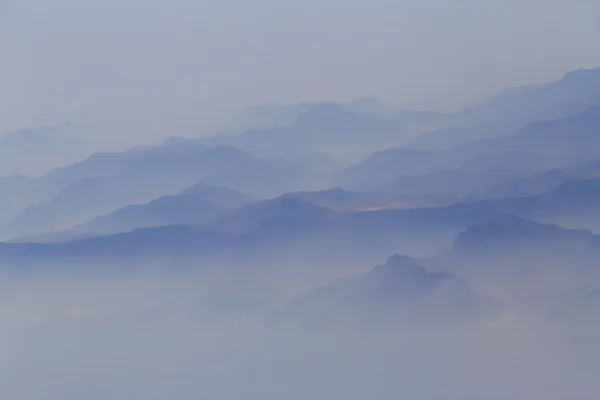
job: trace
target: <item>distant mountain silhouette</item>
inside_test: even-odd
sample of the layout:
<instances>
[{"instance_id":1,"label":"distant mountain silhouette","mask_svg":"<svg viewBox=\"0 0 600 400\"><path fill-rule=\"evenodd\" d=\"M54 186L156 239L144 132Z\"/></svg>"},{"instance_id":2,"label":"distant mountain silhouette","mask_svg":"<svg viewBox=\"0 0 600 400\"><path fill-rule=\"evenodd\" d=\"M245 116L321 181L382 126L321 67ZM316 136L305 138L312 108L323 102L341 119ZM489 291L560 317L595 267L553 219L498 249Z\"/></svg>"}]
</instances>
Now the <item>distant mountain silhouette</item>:
<instances>
[{"instance_id":1,"label":"distant mountain silhouette","mask_svg":"<svg viewBox=\"0 0 600 400\"><path fill-rule=\"evenodd\" d=\"M509 198L512 197L523 197L541 194L555 189L570 180L580 180L600 178L600 159L576 164L561 168L554 169L523 178L511 179L505 181L491 188L488 194L489 197Z\"/></svg>"},{"instance_id":2,"label":"distant mountain silhouette","mask_svg":"<svg viewBox=\"0 0 600 400\"><path fill-rule=\"evenodd\" d=\"M402 175L414 175L424 173L431 169L437 162L438 154L430 151L403 149L398 149L394 148L377 152L363 161L348 168L336 175L334 179L335 184L344 187L356 188L361 184L367 183L372 184L381 184L389 182Z\"/></svg>"},{"instance_id":3,"label":"distant mountain silhouette","mask_svg":"<svg viewBox=\"0 0 600 400\"><path fill-rule=\"evenodd\" d=\"M146 204L126 206L107 215L101 216L74 228L72 234L98 235L125 232L140 228L173 225L194 225L214 220L235 208L254 201L254 199L227 188L210 187L200 184L175 195L160 197Z\"/></svg>"},{"instance_id":4,"label":"distant mountain silhouette","mask_svg":"<svg viewBox=\"0 0 600 400\"><path fill-rule=\"evenodd\" d=\"M600 179L585 179L583 180L571 180L567 181L555 189L536 196L497 200L490 201L508 211L524 216L532 217L539 216L557 216L561 215L582 216L594 217L600 215Z\"/></svg>"},{"instance_id":5,"label":"distant mountain silhouette","mask_svg":"<svg viewBox=\"0 0 600 400\"><path fill-rule=\"evenodd\" d=\"M382 184L367 184L361 185L357 188L369 192L393 194L436 196L451 196L455 198L472 199L484 198L488 195L489 191L501 182L503 182L515 176L521 176L517 171L489 169L489 170L470 172L466 171L450 170L418 176L398 176L393 181Z\"/></svg>"},{"instance_id":6,"label":"distant mountain silhouette","mask_svg":"<svg viewBox=\"0 0 600 400\"><path fill-rule=\"evenodd\" d=\"M259 106L250 107L240 111L231 117L225 124L224 129L227 134L238 133L248 130L259 130L280 128L294 123L300 115L302 115L307 109L311 107L313 103L302 103L290 106L270 104Z\"/></svg>"},{"instance_id":7,"label":"distant mountain silhouette","mask_svg":"<svg viewBox=\"0 0 600 400\"><path fill-rule=\"evenodd\" d=\"M425 175L448 171L481 172L493 170L510 172L506 179L523 177L556 168L565 168L574 164L600 159L600 137L597 130L600 125L600 106L590 108L582 113L551 121L533 123L513 134L501 138L473 141L453 148L449 150L436 152L423 150L392 149L375 153L364 161L341 172L336 177L336 183L343 187L354 188L361 188L363 184L384 184L404 175ZM502 182L491 182L490 188Z\"/></svg>"},{"instance_id":8,"label":"distant mountain silhouette","mask_svg":"<svg viewBox=\"0 0 600 400\"><path fill-rule=\"evenodd\" d=\"M231 145L254 154L267 155L295 154L301 152L316 152L330 154L338 158L356 157L383 148L400 144L420 131L422 126L430 124L429 118L435 119L437 114L417 111L395 112L375 99L366 98L355 102L346 104L328 103L304 103L299 105L294 120L288 124L269 128L248 129L234 135L221 135L205 140L206 144Z\"/></svg>"},{"instance_id":9,"label":"distant mountain silhouette","mask_svg":"<svg viewBox=\"0 0 600 400\"><path fill-rule=\"evenodd\" d=\"M406 146L410 148L435 149L442 150L474 140L502 136L515 131L533 122L556 119L580 113L591 106L600 105L600 68L570 72L558 81L542 85L532 85L520 88L511 88L491 97L481 104L461 111L453 115L449 126L439 130L426 133L407 143Z\"/></svg>"},{"instance_id":10,"label":"distant mountain silhouette","mask_svg":"<svg viewBox=\"0 0 600 400\"><path fill-rule=\"evenodd\" d=\"M236 172L241 178L253 174L268 173L263 162L235 149L198 147L192 148L188 145L155 149L139 152L132 152L100 154L91 157L87 160L52 172L38 182L41 186L53 181L73 182L49 201L36 205L30 206L4 224L1 229L8 235L19 236L42 233L71 228L98 216L109 213L130 204L142 204L163 195L176 193L194 184L207 175L213 178L216 174Z\"/></svg>"},{"instance_id":11,"label":"distant mountain silhouette","mask_svg":"<svg viewBox=\"0 0 600 400\"><path fill-rule=\"evenodd\" d=\"M458 236L455 242L453 251L471 251L475 252L497 250L504 252L511 249L528 249L551 244L562 244L568 242L586 242L592 240L593 234L588 231L570 231L555 225L541 224L514 216L508 215L502 215L476 225L466 230Z\"/></svg>"},{"instance_id":12,"label":"distant mountain silhouette","mask_svg":"<svg viewBox=\"0 0 600 400\"><path fill-rule=\"evenodd\" d=\"M35 180L21 175L8 175L10 176L0 177L0 221L3 222L20 211L27 206L30 199L35 189Z\"/></svg>"},{"instance_id":13,"label":"distant mountain silhouette","mask_svg":"<svg viewBox=\"0 0 600 400\"><path fill-rule=\"evenodd\" d=\"M113 210L120 207L124 204L135 203L137 199L147 193L140 193L141 186L135 187L136 190L128 184L112 184L107 178L92 178L79 181L70 186L49 202L28 207L2 225L2 230L5 236L20 236L41 233L45 233L57 230L69 229L93 217ZM149 188L150 181L138 182Z\"/></svg>"},{"instance_id":14,"label":"distant mountain silhouette","mask_svg":"<svg viewBox=\"0 0 600 400\"><path fill-rule=\"evenodd\" d=\"M456 199L449 197L421 195L401 195L382 193L382 194L367 192L350 191L338 188L334 188L329 190L319 191L309 191L295 192L284 195L284 197L295 198L320 206L329 208L339 212L362 211L369 211L391 209L410 209L448 205L456 202Z\"/></svg>"},{"instance_id":15,"label":"distant mountain silhouette","mask_svg":"<svg viewBox=\"0 0 600 400\"><path fill-rule=\"evenodd\" d=\"M41 266L68 267L79 269L88 266L102 266L107 268L127 266L147 268L152 265L164 266L169 262L176 264L173 260L182 259L191 262L196 257L202 256L205 261L208 256L231 246L234 238L223 233L202 230L189 226L168 226L162 227L141 229L126 233L82 239L61 243L0 243L0 265L4 268L14 268L18 269L37 268Z\"/></svg>"},{"instance_id":16,"label":"distant mountain silhouette","mask_svg":"<svg viewBox=\"0 0 600 400\"><path fill-rule=\"evenodd\" d=\"M409 209L384 209L347 212L335 212L335 200L331 194L354 197L351 192L334 191L288 194L275 199L249 204L234 211L214 224L212 228L238 234L242 233L255 232L270 225L269 221L278 221L276 225L293 233L301 231L300 227L310 227L314 230L365 235L371 232L375 238L393 232L409 232L420 229L464 229L478 222L486 220L496 213L493 206L484 202L457 204L446 206Z\"/></svg>"},{"instance_id":17,"label":"distant mountain silhouette","mask_svg":"<svg viewBox=\"0 0 600 400\"><path fill-rule=\"evenodd\" d=\"M440 278L448 275L422 271L422 266L431 271L444 271L466 280L477 292L494 297L503 302L527 302L528 295L554 296L589 279L593 275L597 258L600 254L600 240L589 231L564 229L554 225L542 224L509 215L499 214L489 202L471 203L429 209L372 211L340 213L294 198L284 197L279 199L243 206L215 223L200 227L184 226L168 226L135 230L127 233L89 238L62 243L0 243L0 265L4 268L43 268L91 266L121 268L128 266L197 266L226 264L231 267L260 268L277 265L281 268L308 268L307 263L318 267L356 271L357 264L403 249L414 253L418 246L434 246L452 238L461 231L452 246L431 258L417 262L408 258L394 258L387 265L350 284L334 285L333 303L325 303L319 310L325 311L344 298L341 294L346 293L358 302L343 317L349 317L361 307L380 307L380 300L393 300L395 308L412 298L401 296L417 289L417 296L413 300L428 306L416 315L427 316L435 310L444 310L438 317L454 315L457 319L463 313L453 313L455 297L441 297L433 310L429 309L431 296L444 286L441 282L458 283L462 280ZM459 299L472 298L461 289L457 295ZM364 291L373 285L373 298Z\"/></svg>"},{"instance_id":18,"label":"distant mountain silhouette","mask_svg":"<svg viewBox=\"0 0 600 400\"><path fill-rule=\"evenodd\" d=\"M291 243L310 236L316 242L325 236L332 248L352 245L357 250L389 251L402 242L406 245L411 235L417 239L419 232L444 232L448 238L455 232L492 219L499 215L509 213L533 218L567 214L579 210L585 213L596 208L597 182L571 182L557 191L535 197L488 201L415 209L387 209L359 211L365 204L384 204L390 197L335 190L320 192L302 192L285 195L279 198L246 205L211 223L203 224L204 229L221 231L236 235L250 235L258 237L266 243L283 240ZM127 207L114 214L110 218L150 211L149 218L153 218L156 211L158 220L154 223L195 223L188 213L195 213L198 206L198 216L202 215L206 202L195 202L186 194L180 196L171 196L141 207ZM172 221L160 220L163 205L167 211L166 215L176 219ZM528 226L515 223L513 227L515 231L524 230ZM201 185L198 192L207 192ZM102 217L94 223L102 222L106 217ZM358 211L351 210L358 203ZM185 202L190 208L182 207ZM180 216L182 221L176 221Z\"/></svg>"},{"instance_id":19,"label":"distant mountain silhouette","mask_svg":"<svg viewBox=\"0 0 600 400\"><path fill-rule=\"evenodd\" d=\"M524 197L538 195L552 190L561 185L569 180L569 175L562 169L553 169L548 171L521 178L508 179L492 186L487 193L489 197L496 198L507 198Z\"/></svg>"},{"instance_id":20,"label":"distant mountain silhouette","mask_svg":"<svg viewBox=\"0 0 600 400\"><path fill-rule=\"evenodd\" d=\"M582 69L567 73L558 81L543 85L532 85L521 90L513 90L494 97L484 104L460 112L462 118L477 118L488 121L511 120L519 120L524 119L530 122L547 118L554 118L564 116L560 114L561 109L567 109L571 113L573 103L578 103L582 106L578 111L582 111L590 106L595 105L600 98L600 68L595 69Z\"/></svg>"},{"instance_id":21,"label":"distant mountain silhouette","mask_svg":"<svg viewBox=\"0 0 600 400\"><path fill-rule=\"evenodd\" d=\"M135 262L147 258L142 251L144 246L152 247L152 257L163 260L178 259L194 256L198 262L218 252L229 261L260 265L293 255L301 260L309 260L329 265L341 262L359 263L399 251L420 255L429 254L450 244L452 239L459 231L491 217L495 212L488 204L460 204L447 207L398 210L382 210L351 212L337 212L329 208L322 207L293 196L284 196L276 199L249 204L238 208L213 222L203 223L196 227L161 227L140 229L127 233L73 240L59 232L54 237L59 243L27 243L26 239L18 242L3 244L4 253L0 252L0 265L23 264L35 259L39 264L58 265L71 260L73 247L77 250L77 258L90 263L101 263L110 258L114 265ZM189 247L184 247L168 238L157 247L156 242L175 230L181 243L191 243ZM126 247L118 247L114 251L105 243L134 243L130 253ZM51 240L53 236L38 239L34 236L30 240ZM202 239L205 234L208 243L195 242ZM131 209L125 208L122 212L129 213Z\"/></svg>"},{"instance_id":22,"label":"distant mountain silhouette","mask_svg":"<svg viewBox=\"0 0 600 400\"><path fill-rule=\"evenodd\" d=\"M392 119L406 123L417 124L436 122L444 119L444 115L429 111L398 110L386 104L373 96L367 96L345 103L317 102L304 102L292 105L278 105L270 104L262 106L248 108L237 114L225 125L225 132L242 132L248 130L265 130L284 127L291 125L313 108L334 104L361 116L374 117L388 119Z\"/></svg>"},{"instance_id":23,"label":"distant mountain silhouette","mask_svg":"<svg viewBox=\"0 0 600 400\"><path fill-rule=\"evenodd\" d=\"M402 148L418 150L445 151L457 146L471 141L491 138L500 137L513 133L525 125L521 123L507 122L497 122L492 124L470 125L451 125L432 130L422 134L413 139L409 140L402 145Z\"/></svg>"},{"instance_id":24,"label":"distant mountain silhouette","mask_svg":"<svg viewBox=\"0 0 600 400\"><path fill-rule=\"evenodd\" d=\"M233 209L257 200L257 199L225 187L209 186L203 183L199 183L187 189L183 190L180 194L194 197L223 208L229 209Z\"/></svg>"},{"instance_id":25,"label":"distant mountain silhouette","mask_svg":"<svg viewBox=\"0 0 600 400\"><path fill-rule=\"evenodd\" d=\"M61 125L39 127L19 130L0 137L0 174L19 174L31 176L40 176L52 169L78 161L85 158L93 151L92 144L81 127L73 123L66 123Z\"/></svg>"},{"instance_id":26,"label":"distant mountain silhouette","mask_svg":"<svg viewBox=\"0 0 600 400\"><path fill-rule=\"evenodd\" d=\"M219 230L234 234L286 235L287 234L296 235L307 232L316 233L318 229L327 227L329 221L336 213L332 210L324 207L320 207L295 197L284 196L275 199L247 205L236 210L232 213L217 221L214 226Z\"/></svg>"},{"instance_id":27,"label":"distant mountain silhouette","mask_svg":"<svg viewBox=\"0 0 600 400\"><path fill-rule=\"evenodd\" d=\"M181 179L176 173L185 172L184 180L192 173L196 176L201 173L208 174L225 165L233 168L237 166L242 167L255 161L254 157L233 148L210 148L188 140L176 144L156 146L119 152L111 152L95 153L84 160L50 171L42 177L32 180L29 196L28 204L39 204L49 201L71 185L81 180L100 178L113 178L125 174L133 175L146 173L150 175L159 172L164 175L172 172L171 180ZM201 179L194 179L179 190L197 183ZM190 171L185 168L200 168L200 170Z\"/></svg>"},{"instance_id":28,"label":"distant mountain silhouette","mask_svg":"<svg viewBox=\"0 0 600 400\"><path fill-rule=\"evenodd\" d=\"M225 186L258 197L272 197L299 188L308 189L328 178L321 165L312 158L258 158L231 147L206 147L192 140L178 144L158 146L147 149L114 153L101 153L93 155L84 161L54 170L43 177L32 181L16 197L22 200L23 211L1 227L5 235L17 236L48 232L52 230L69 228L128 205L143 204L159 197L176 193L201 181L211 186Z\"/></svg>"},{"instance_id":29,"label":"distant mountain silhouette","mask_svg":"<svg viewBox=\"0 0 600 400\"><path fill-rule=\"evenodd\" d=\"M297 324L333 328L353 328L357 327L379 329L383 326L409 326L414 327L424 324L456 323L493 317L499 310L499 305L491 299L479 295L472 291L466 283L449 274L426 271L417 260L406 256L397 255L392 257L384 264L376 267L364 276L321 287L300 296L284 311L284 320Z\"/></svg>"},{"instance_id":30,"label":"distant mountain silhouette","mask_svg":"<svg viewBox=\"0 0 600 400\"><path fill-rule=\"evenodd\" d=\"M556 223L569 228L582 228L591 229L597 232L600 230L600 179L577 179L573 180L567 180L554 189L538 195L490 200L485 201L499 211L509 213L542 222ZM547 180L540 178L532 183L537 183L538 187L532 186L532 190L545 186L554 185L565 179L565 173L548 174Z\"/></svg>"},{"instance_id":31,"label":"distant mountain silhouette","mask_svg":"<svg viewBox=\"0 0 600 400\"><path fill-rule=\"evenodd\" d=\"M589 230L567 230L556 225L542 224L509 215L502 215L474 225L459 235L450 249L441 252L425 264L431 268L440 268L465 278L477 291L490 295L504 303L511 303L526 307L533 306L536 301L542 304L574 286L582 284L595 275L595 263L589 263L589 255L592 254L595 237Z\"/></svg>"},{"instance_id":32,"label":"distant mountain silhouette","mask_svg":"<svg viewBox=\"0 0 600 400\"><path fill-rule=\"evenodd\" d=\"M450 152L455 158L461 158L466 161L479 156L499 156L516 152L526 153L537 171L557 167L564 167L568 165L600 158L600 137L598 133L598 127L600 123L600 106L589 108L582 113L559 119L543 122L534 123L511 135L496 139L476 141L454 148Z\"/></svg>"}]
</instances>

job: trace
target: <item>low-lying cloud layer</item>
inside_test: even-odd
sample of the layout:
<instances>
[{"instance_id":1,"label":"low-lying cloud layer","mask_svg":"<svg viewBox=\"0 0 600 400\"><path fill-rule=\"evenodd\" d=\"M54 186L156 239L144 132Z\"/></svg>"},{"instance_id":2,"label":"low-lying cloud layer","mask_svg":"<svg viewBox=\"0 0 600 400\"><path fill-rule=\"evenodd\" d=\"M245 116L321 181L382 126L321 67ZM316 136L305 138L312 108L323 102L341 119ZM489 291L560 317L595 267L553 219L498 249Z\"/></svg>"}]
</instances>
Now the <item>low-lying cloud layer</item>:
<instances>
[{"instance_id":1,"label":"low-lying cloud layer","mask_svg":"<svg viewBox=\"0 0 600 400\"><path fill-rule=\"evenodd\" d=\"M418 332L411 330L358 332L350 331L325 332L308 329L290 331L274 329L259 313L244 317L224 318L202 312L207 309L218 310L219 302L209 288L214 283L206 278L187 274L178 277L146 274L135 276L44 275L6 278L2 287L0 343L2 355L0 382L3 395L12 399L166 399L233 399L246 398L277 399L332 399L397 398L455 400L464 399L523 399L556 400L567 398L593 399L600 389L596 378L599 367L591 320L585 327L505 317L488 326L464 328L439 327L435 330ZM231 295L223 285L223 294Z\"/></svg>"}]
</instances>

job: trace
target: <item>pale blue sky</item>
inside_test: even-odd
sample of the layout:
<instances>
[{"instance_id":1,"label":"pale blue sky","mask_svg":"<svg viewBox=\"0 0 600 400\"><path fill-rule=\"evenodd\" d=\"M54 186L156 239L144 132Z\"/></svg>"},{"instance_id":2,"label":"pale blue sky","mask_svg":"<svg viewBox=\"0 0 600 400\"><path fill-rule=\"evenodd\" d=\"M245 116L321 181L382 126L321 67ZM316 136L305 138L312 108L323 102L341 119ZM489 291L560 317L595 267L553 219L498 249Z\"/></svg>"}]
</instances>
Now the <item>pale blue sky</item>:
<instances>
[{"instance_id":1,"label":"pale blue sky","mask_svg":"<svg viewBox=\"0 0 600 400\"><path fill-rule=\"evenodd\" d=\"M347 100L371 94L401 108L450 109L507 86L555 79L568 70L600 65L600 6L598 0L308 0L301 1L270 0L51 0L15 0L6 2L0 17L0 84L2 88L0 132L19 127L72 120L130 129L131 136L164 135L211 126L216 120L241 107L269 102L288 103L305 100Z\"/></svg>"}]
</instances>

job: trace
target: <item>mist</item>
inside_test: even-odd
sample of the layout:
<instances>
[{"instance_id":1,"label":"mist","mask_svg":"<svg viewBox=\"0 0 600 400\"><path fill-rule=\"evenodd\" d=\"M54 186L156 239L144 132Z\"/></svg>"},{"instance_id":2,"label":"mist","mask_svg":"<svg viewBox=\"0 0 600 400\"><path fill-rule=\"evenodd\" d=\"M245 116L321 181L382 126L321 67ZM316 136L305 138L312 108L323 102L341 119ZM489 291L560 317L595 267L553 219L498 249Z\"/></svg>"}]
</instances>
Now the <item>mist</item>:
<instances>
[{"instance_id":1,"label":"mist","mask_svg":"<svg viewBox=\"0 0 600 400\"><path fill-rule=\"evenodd\" d=\"M597 400L599 393L600 253L600 6L596 0L455 0L192 1L124 0L0 0L0 114L0 397L10 400L200 399L321 400L403 399L412 400Z\"/></svg>"},{"instance_id":2,"label":"mist","mask_svg":"<svg viewBox=\"0 0 600 400\"><path fill-rule=\"evenodd\" d=\"M270 103L291 104L306 101L350 101L370 94L400 109L453 110L507 87L552 81L571 69L599 66L596 38L600 32L600 16L597 4L592 0L513 1L509 2L461 0L450 5L440 0L391 2L386 0L341 2L337 0L281 3L269 0L249 2L176 0L169 2L131 0L121 1L52 1L25 0L5 2L0 19L0 50L3 55L0 77L5 96L0 104L3 114L0 131L5 132L30 127L74 121L89 126L98 136L129 145L152 143L169 136L206 134L218 130L230 115L246 107Z\"/></svg>"},{"instance_id":3,"label":"mist","mask_svg":"<svg viewBox=\"0 0 600 400\"><path fill-rule=\"evenodd\" d=\"M563 398L592 399L599 389L596 377L600 365L593 361L597 348L590 339L592 334L578 327L514 319L488 326L459 329L439 327L436 331L418 332L411 331L325 332L308 329L289 331L275 330L258 317L221 320L205 316L198 311L209 306L201 301L203 291L200 278L193 273L171 278L160 274L122 275L82 274L61 275L35 274L12 279L10 287L3 287L0 314L4 323L0 334L2 346L2 394L13 399L101 399L105 398L190 399L207 397L220 399L251 398L276 399L280 398L361 399L365 397L427 399L494 399L521 398L550 400ZM219 306L214 300L209 307Z\"/></svg>"}]
</instances>

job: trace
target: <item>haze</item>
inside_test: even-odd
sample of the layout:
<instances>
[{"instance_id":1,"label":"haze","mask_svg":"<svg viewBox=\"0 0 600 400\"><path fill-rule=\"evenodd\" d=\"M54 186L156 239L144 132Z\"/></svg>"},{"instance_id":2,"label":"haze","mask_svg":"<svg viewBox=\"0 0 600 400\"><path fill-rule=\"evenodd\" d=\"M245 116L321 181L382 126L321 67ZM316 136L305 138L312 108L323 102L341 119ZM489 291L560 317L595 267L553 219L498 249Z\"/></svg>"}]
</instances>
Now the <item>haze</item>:
<instances>
[{"instance_id":1,"label":"haze","mask_svg":"<svg viewBox=\"0 0 600 400\"><path fill-rule=\"evenodd\" d=\"M505 87L554 80L569 70L600 65L597 38L600 34L599 5L593 0L458 1L430 0L317 1L233 0L220 1L174 0L167 2L155 0L21 0L4 2L0 33L0 86L2 90L0 132L9 132L18 128L74 121L98 128L102 135L112 135L138 143L177 134L205 133L218 128L221 121L235 111L251 105L319 100L348 101L371 94L398 108L448 110L462 106Z\"/></svg>"},{"instance_id":2,"label":"haze","mask_svg":"<svg viewBox=\"0 0 600 400\"><path fill-rule=\"evenodd\" d=\"M595 0L410 0L203 1L113 0L0 0L0 111L0 398L10 400L239 400L565 400L600 399L600 100L599 3Z\"/></svg>"}]
</instances>

